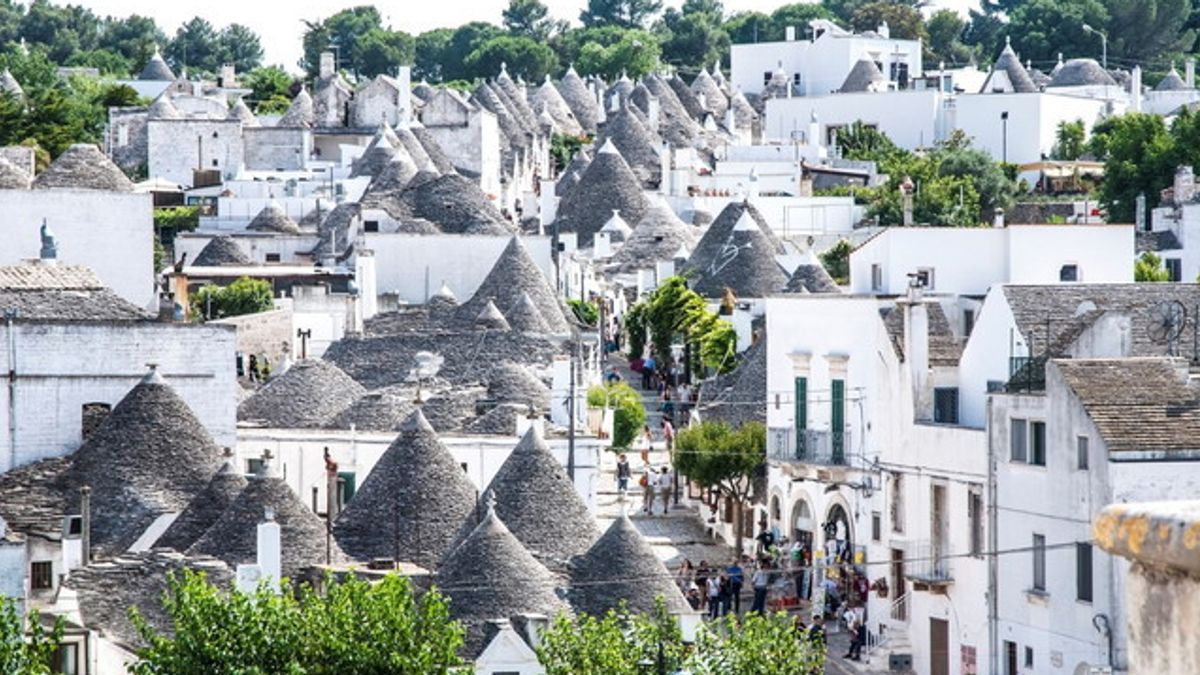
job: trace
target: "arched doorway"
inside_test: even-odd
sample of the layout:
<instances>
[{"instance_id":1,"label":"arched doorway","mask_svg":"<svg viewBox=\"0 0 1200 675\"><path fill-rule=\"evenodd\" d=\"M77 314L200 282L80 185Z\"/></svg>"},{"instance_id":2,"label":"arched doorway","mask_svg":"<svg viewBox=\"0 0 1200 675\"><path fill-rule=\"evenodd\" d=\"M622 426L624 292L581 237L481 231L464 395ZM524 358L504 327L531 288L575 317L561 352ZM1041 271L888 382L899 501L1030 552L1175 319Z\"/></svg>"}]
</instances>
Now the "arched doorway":
<instances>
[{"instance_id":1,"label":"arched doorway","mask_svg":"<svg viewBox=\"0 0 1200 675\"><path fill-rule=\"evenodd\" d=\"M853 543L851 521L843 504L834 502L829 508L822 524L822 544L827 556L832 556L836 562L845 563L853 563Z\"/></svg>"}]
</instances>

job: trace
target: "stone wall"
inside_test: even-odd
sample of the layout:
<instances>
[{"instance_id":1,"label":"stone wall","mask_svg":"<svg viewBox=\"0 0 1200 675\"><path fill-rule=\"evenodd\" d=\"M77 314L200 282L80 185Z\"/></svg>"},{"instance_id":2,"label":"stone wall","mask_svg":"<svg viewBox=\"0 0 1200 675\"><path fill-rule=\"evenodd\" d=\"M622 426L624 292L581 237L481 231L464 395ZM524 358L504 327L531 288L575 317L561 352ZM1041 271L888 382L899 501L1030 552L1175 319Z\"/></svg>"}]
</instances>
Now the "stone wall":
<instances>
[{"instance_id":1,"label":"stone wall","mask_svg":"<svg viewBox=\"0 0 1200 675\"><path fill-rule=\"evenodd\" d=\"M147 165L148 160L148 140L147 131L148 113L146 107L109 108L109 117L106 142L110 157L118 166L127 172L135 171L139 166Z\"/></svg>"},{"instance_id":2,"label":"stone wall","mask_svg":"<svg viewBox=\"0 0 1200 675\"><path fill-rule=\"evenodd\" d=\"M0 147L0 157L8 161L24 171L32 177L35 172L35 154L33 149L29 147L17 145Z\"/></svg>"},{"instance_id":3,"label":"stone wall","mask_svg":"<svg viewBox=\"0 0 1200 675\"><path fill-rule=\"evenodd\" d=\"M231 326L235 327L237 332L237 351L247 356L251 354L260 355L266 354L272 364L279 362L285 349L291 349L293 318L290 306L269 311L212 321L208 324Z\"/></svg>"},{"instance_id":4,"label":"stone wall","mask_svg":"<svg viewBox=\"0 0 1200 675\"><path fill-rule=\"evenodd\" d=\"M270 127L248 127L243 130L244 148L244 167L249 170L283 171L304 169L304 165L312 150L312 135L308 129Z\"/></svg>"},{"instance_id":5,"label":"stone wall","mask_svg":"<svg viewBox=\"0 0 1200 675\"><path fill-rule=\"evenodd\" d=\"M236 176L242 167L244 154L242 124L239 120L164 119L148 121L148 168L150 176L165 179L187 186L193 185L193 171L198 168L206 170L219 170L225 178Z\"/></svg>"},{"instance_id":6,"label":"stone wall","mask_svg":"<svg viewBox=\"0 0 1200 675\"><path fill-rule=\"evenodd\" d=\"M1125 557L1131 561L1126 584L1126 597L1128 624L1129 675L1200 673L1200 574L1200 501L1114 504L1106 508L1092 525L1095 543L1110 553Z\"/></svg>"}]
</instances>

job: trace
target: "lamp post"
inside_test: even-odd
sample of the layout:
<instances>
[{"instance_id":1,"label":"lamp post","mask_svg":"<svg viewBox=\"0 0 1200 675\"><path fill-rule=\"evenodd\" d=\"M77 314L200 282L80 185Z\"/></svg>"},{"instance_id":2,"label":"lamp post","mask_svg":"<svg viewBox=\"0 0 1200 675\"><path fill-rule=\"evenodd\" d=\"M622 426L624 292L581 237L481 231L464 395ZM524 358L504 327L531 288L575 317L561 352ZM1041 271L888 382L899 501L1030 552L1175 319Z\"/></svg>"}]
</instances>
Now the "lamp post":
<instances>
[{"instance_id":1,"label":"lamp post","mask_svg":"<svg viewBox=\"0 0 1200 675\"><path fill-rule=\"evenodd\" d=\"M1106 33L1092 27L1087 23L1082 24L1082 29L1087 33L1099 35L1102 42L1102 65L1105 70L1107 70L1107 37Z\"/></svg>"},{"instance_id":2,"label":"lamp post","mask_svg":"<svg viewBox=\"0 0 1200 675\"><path fill-rule=\"evenodd\" d=\"M1002 162L1007 164L1007 127L1009 116L1008 110L1001 112L1002 130Z\"/></svg>"}]
</instances>

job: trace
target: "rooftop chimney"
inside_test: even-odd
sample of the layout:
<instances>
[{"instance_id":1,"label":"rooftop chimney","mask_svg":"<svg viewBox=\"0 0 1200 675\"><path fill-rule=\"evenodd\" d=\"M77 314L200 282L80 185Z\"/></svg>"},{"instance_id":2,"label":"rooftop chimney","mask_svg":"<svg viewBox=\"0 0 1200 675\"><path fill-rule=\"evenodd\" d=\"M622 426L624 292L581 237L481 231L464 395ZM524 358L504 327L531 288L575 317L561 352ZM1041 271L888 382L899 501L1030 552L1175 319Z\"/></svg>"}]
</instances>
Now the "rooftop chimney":
<instances>
[{"instance_id":1,"label":"rooftop chimney","mask_svg":"<svg viewBox=\"0 0 1200 675\"><path fill-rule=\"evenodd\" d=\"M399 69L398 82L399 80L398 126L402 128L408 128L412 120L411 69L409 66L401 66Z\"/></svg>"},{"instance_id":2,"label":"rooftop chimney","mask_svg":"<svg viewBox=\"0 0 1200 675\"><path fill-rule=\"evenodd\" d=\"M996 207L994 211L993 224L994 228L1005 228L1005 213L1003 207Z\"/></svg>"},{"instance_id":3,"label":"rooftop chimney","mask_svg":"<svg viewBox=\"0 0 1200 675\"><path fill-rule=\"evenodd\" d=\"M890 27L886 21L881 21L877 28L876 32L883 38L890 39Z\"/></svg>"},{"instance_id":4,"label":"rooftop chimney","mask_svg":"<svg viewBox=\"0 0 1200 675\"><path fill-rule=\"evenodd\" d=\"M91 509L90 503L91 487L86 485L79 489L80 494L81 514L81 564L85 567L89 565L91 560L90 551Z\"/></svg>"},{"instance_id":5,"label":"rooftop chimney","mask_svg":"<svg viewBox=\"0 0 1200 675\"><path fill-rule=\"evenodd\" d=\"M46 219L44 219L40 228L41 247L39 257L42 263L53 264L57 259L57 242L55 236L48 226Z\"/></svg>"},{"instance_id":6,"label":"rooftop chimney","mask_svg":"<svg viewBox=\"0 0 1200 675\"><path fill-rule=\"evenodd\" d=\"M786 26L785 31L785 41L791 42L796 40L796 28L793 26Z\"/></svg>"},{"instance_id":7,"label":"rooftop chimney","mask_svg":"<svg viewBox=\"0 0 1200 675\"><path fill-rule=\"evenodd\" d=\"M919 420L925 417L925 399L927 399L927 385L929 370L929 319L928 310L923 300L923 289L916 278L910 280L907 299L903 306L904 316L904 357L909 366L913 395L914 408Z\"/></svg>"},{"instance_id":8,"label":"rooftop chimney","mask_svg":"<svg viewBox=\"0 0 1200 675\"><path fill-rule=\"evenodd\" d=\"M1186 165L1182 165L1177 168L1175 174L1173 187L1174 197L1176 204L1183 204L1192 200L1195 195L1195 179L1192 166Z\"/></svg>"},{"instance_id":9,"label":"rooftop chimney","mask_svg":"<svg viewBox=\"0 0 1200 675\"><path fill-rule=\"evenodd\" d=\"M279 581L282 575L281 554L281 533L280 526L275 520L275 514L271 508L266 508L264 514L264 520L257 525L256 540L256 563L260 571L262 580L275 592L279 593Z\"/></svg>"},{"instance_id":10,"label":"rooftop chimney","mask_svg":"<svg viewBox=\"0 0 1200 675\"><path fill-rule=\"evenodd\" d=\"M330 51L320 53L319 68L319 76L324 79L333 76L336 70L335 54Z\"/></svg>"}]
</instances>

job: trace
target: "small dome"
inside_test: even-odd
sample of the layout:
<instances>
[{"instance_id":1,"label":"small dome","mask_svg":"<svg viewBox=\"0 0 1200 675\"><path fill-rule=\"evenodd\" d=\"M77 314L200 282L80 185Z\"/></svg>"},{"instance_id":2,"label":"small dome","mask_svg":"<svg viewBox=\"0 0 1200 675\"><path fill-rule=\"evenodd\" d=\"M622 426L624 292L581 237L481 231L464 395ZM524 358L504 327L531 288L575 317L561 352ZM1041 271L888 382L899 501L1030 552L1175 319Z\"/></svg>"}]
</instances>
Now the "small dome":
<instances>
[{"instance_id":1,"label":"small dome","mask_svg":"<svg viewBox=\"0 0 1200 675\"><path fill-rule=\"evenodd\" d=\"M1109 73L1104 70L1094 59L1078 58L1066 61L1053 75L1049 87L1090 86L1115 86L1116 82Z\"/></svg>"}]
</instances>

